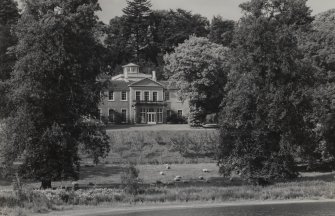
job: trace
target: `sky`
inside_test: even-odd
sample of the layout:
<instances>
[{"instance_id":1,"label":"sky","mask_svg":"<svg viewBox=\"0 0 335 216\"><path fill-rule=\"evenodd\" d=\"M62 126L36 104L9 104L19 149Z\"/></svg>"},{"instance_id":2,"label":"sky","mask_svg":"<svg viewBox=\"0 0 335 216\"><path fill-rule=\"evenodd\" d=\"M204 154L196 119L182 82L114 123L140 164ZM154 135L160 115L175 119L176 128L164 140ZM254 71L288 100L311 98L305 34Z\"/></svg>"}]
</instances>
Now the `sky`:
<instances>
[{"instance_id":1,"label":"sky","mask_svg":"<svg viewBox=\"0 0 335 216\"><path fill-rule=\"evenodd\" d=\"M191 11L194 13L198 13L206 17L211 20L213 16L220 15L226 19L238 20L242 16L241 11L239 7L238 7L240 3L247 1L245 0L151 0L152 5L152 9L173 9L180 8ZM97 14L103 22L108 23L111 18L122 15L122 10L126 5L126 0L99 0L102 11ZM308 6L310 6L313 11L313 15L319 13L335 7L335 0L308 0Z\"/></svg>"}]
</instances>

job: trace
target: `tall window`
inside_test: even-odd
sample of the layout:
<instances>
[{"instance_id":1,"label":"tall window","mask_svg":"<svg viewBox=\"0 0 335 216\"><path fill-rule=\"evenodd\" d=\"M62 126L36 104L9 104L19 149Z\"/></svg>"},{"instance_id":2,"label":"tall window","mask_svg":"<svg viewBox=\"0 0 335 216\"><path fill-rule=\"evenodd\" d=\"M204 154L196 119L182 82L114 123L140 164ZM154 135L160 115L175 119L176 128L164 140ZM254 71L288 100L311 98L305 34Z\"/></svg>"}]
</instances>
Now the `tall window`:
<instances>
[{"instance_id":1,"label":"tall window","mask_svg":"<svg viewBox=\"0 0 335 216\"><path fill-rule=\"evenodd\" d=\"M140 91L136 91L135 95L136 93L136 101L140 101L141 99L141 92Z\"/></svg>"},{"instance_id":2,"label":"tall window","mask_svg":"<svg viewBox=\"0 0 335 216\"><path fill-rule=\"evenodd\" d=\"M153 98L152 98L154 102L157 101L157 92L153 92Z\"/></svg>"},{"instance_id":3,"label":"tall window","mask_svg":"<svg viewBox=\"0 0 335 216\"><path fill-rule=\"evenodd\" d=\"M178 110L178 113L177 114L180 119L182 116L182 110Z\"/></svg>"},{"instance_id":4,"label":"tall window","mask_svg":"<svg viewBox=\"0 0 335 216\"><path fill-rule=\"evenodd\" d=\"M122 109L121 112L122 122L126 123L127 121L127 110L126 109Z\"/></svg>"},{"instance_id":5,"label":"tall window","mask_svg":"<svg viewBox=\"0 0 335 216\"><path fill-rule=\"evenodd\" d=\"M171 110L167 110L167 117L170 117L171 115Z\"/></svg>"},{"instance_id":6,"label":"tall window","mask_svg":"<svg viewBox=\"0 0 335 216\"><path fill-rule=\"evenodd\" d=\"M141 114L140 113L141 117L141 123L146 123L146 109L145 108L141 108L140 112Z\"/></svg>"},{"instance_id":7,"label":"tall window","mask_svg":"<svg viewBox=\"0 0 335 216\"><path fill-rule=\"evenodd\" d=\"M157 119L158 123L163 123L163 109L162 108L158 108L157 111Z\"/></svg>"},{"instance_id":8,"label":"tall window","mask_svg":"<svg viewBox=\"0 0 335 216\"><path fill-rule=\"evenodd\" d=\"M126 101L127 99L127 92L126 91L122 91L121 94L121 99L122 101Z\"/></svg>"},{"instance_id":9,"label":"tall window","mask_svg":"<svg viewBox=\"0 0 335 216\"><path fill-rule=\"evenodd\" d=\"M170 95L168 91L165 91L165 100L167 100L165 101L170 100Z\"/></svg>"},{"instance_id":10,"label":"tall window","mask_svg":"<svg viewBox=\"0 0 335 216\"><path fill-rule=\"evenodd\" d=\"M145 101L149 101L149 92L147 91L145 92L144 93L144 99Z\"/></svg>"},{"instance_id":11,"label":"tall window","mask_svg":"<svg viewBox=\"0 0 335 216\"><path fill-rule=\"evenodd\" d=\"M109 109L109 119L108 117L109 122L113 122L111 123L115 122L115 111L113 109Z\"/></svg>"},{"instance_id":12,"label":"tall window","mask_svg":"<svg viewBox=\"0 0 335 216\"><path fill-rule=\"evenodd\" d=\"M114 92L113 91L109 91L108 93L108 97L109 101L114 101Z\"/></svg>"},{"instance_id":13,"label":"tall window","mask_svg":"<svg viewBox=\"0 0 335 216\"><path fill-rule=\"evenodd\" d=\"M102 118L102 109L100 108L98 109L99 115L99 119L101 122Z\"/></svg>"}]
</instances>

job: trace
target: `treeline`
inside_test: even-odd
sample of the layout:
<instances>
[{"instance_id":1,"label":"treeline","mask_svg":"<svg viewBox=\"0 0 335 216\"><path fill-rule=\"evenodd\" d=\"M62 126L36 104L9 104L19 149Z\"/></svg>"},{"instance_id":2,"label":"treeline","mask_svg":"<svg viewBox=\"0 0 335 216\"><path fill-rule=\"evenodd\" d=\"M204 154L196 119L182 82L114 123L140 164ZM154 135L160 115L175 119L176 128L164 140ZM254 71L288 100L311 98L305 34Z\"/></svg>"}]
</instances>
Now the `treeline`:
<instances>
[{"instance_id":1,"label":"treeline","mask_svg":"<svg viewBox=\"0 0 335 216\"><path fill-rule=\"evenodd\" d=\"M198 14L194 14L190 11L181 9L171 10L152 10L150 0L128 0L127 5L123 10L124 15L111 19L105 30L106 36L104 43L108 50L106 58L106 61L110 66L109 74L113 74L121 71L121 66L127 63L132 62L138 63L141 67L141 71L150 74L152 70L156 70L158 79L167 79L163 74L164 61L163 56L167 53L171 53L178 44L182 43L192 35L199 37L207 37L212 41L227 46L231 44L235 22L231 20L225 20L219 16L214 17L211 22L205 17Z\"/></svg>"}]
</instances>

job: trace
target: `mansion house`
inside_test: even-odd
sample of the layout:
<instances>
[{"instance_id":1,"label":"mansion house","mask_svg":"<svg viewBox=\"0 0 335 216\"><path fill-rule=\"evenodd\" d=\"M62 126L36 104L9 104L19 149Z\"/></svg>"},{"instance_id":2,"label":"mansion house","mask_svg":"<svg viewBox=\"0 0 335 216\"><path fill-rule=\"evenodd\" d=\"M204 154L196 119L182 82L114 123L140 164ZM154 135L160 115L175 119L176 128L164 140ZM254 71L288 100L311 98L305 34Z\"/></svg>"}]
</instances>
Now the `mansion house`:
<instances>
[{"instance_id":1,"label":"mansion house","mask_svg":"<svg viewBox=\"0 0 335 216\"><path fill-rule=\"evenodd\" d=\"M110 123L153 124L159 124L171 122L176 123L186 122L189 112L189 106L187 101L181 102L177 94L178 88L167 81L157 81L155 71L149 74L140 73L138 65L131 63L130 64L123 66L123 73L112 77L109 81L108 86L103 93L103 99L99 106L100 116Z\"/></svg>"}]
</instances>

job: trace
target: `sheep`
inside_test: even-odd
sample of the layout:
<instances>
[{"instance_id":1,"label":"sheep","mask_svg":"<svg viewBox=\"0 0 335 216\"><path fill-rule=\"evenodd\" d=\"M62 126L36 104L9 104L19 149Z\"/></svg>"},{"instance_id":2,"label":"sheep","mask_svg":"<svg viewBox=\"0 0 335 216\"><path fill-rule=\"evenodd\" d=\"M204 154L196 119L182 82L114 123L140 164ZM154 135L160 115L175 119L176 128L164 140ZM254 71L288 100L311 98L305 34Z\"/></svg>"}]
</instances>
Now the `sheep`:
<instances>
[{"instance_id":1,"label":"sheep","mask_svg":"<svg viewBox=\"0 0 335 216\"><path fill-rule=\"evenodd\" d=\"M160 175L164 175L166 174L162 171L161 170Z\"/></svg>"},{"instance_id":2,"label":"sheep","mask_svg":"<svg viewBox=\"0 0 335 216\"><path fill-rule=\"evenodd\" d=\"M206 169L202 169L203 172L208 173L209 173L209 170L205 168Z\"/></svg>"}]
</instances>

